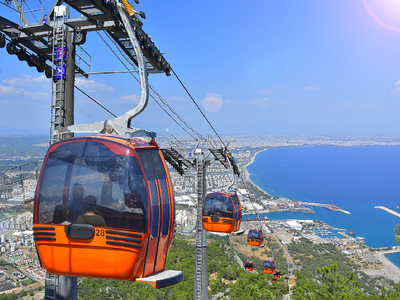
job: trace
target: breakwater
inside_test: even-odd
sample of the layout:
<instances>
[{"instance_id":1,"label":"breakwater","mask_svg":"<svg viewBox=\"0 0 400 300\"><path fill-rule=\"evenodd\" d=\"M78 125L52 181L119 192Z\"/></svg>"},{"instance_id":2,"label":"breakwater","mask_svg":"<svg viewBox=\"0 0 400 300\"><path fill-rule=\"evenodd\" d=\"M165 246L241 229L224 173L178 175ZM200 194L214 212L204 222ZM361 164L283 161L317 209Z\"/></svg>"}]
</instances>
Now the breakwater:
<instances>
[{"instance_id":1,"label":"breakwater","mask_svg":"<svg viewBox=\"0 0 400 300\"><path fill-rule=\"evenodd\" d=\"M400 217L400 213L390 209L384 206L375 206L374 208L383 210L390 213L390 214L394 215L398 217Z\"/></svg>"},{"instance_id":2,"label":"breakwater","mask_svg":"<svg viewBox=\"0 0 400 300\"><path fill-rule=\"evenodd\" d=\"M337 206L329 204L317 203L302 202L298 201L303 205L310 206L314 206L323 207L329 210L333 211L337 211L342 212L346 214L352 214L349 211L345 210L342 209Z\"/></svg>"}]
</instances>

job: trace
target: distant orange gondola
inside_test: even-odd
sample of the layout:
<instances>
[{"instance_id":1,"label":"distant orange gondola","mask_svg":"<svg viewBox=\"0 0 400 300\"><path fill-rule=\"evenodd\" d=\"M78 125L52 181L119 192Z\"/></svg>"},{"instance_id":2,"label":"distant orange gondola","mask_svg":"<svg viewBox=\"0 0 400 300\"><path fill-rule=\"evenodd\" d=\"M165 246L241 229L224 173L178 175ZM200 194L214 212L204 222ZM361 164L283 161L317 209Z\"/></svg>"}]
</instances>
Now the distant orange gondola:
<instances>
[{"instance_id":1,"label":"distant orange gondola","mask_svg":"<svg viewBox=\"0 0 400 300\"><path fill-rule=\"evenodd\" d=\"M241 204L236 192L218 192L216 193L211 193L206 196L203 207L202 220L203 226L206 231L216 232L231 233L237 231L239 231L242 218Z\"/></svg>"},{"instance_id":2,"label":"distant orange gondola","mask_svg":"<svg viewBox=\"0 0 400 300\"><path fill-rule=\"evenodd\" d=\"M268 259L263 262L263 273L272 274L274 273L275 269L275 263L273 259Z\"/></svg>"},{"instance_id":3,"label":"distant orange gondola","mask_svg":"<svg viewBox=\"0 0 400 300\"><path fill-rule=\"evenodd\" d=\"M170 177L165 162L158 146L154 141L149 142L139 139L130 139L113 135L98 135L91 137L83 137L64 140L51 145L46 155L35 195L34 210L34 239L37 246L40 261L48 273L69 276L102 278L134 281L164 270L166 257L174 236L175 224L175 206ZM179 276L171 279L166 285L173 284L183 279Z\"/></svg>"},{"instance_id":4,"label":"distant orange gondola","mask_svg":"<svg viewBox=\"0 0 400 300\"><path fill-rule=\"evenodd\" d=\"M275 270L275 272L273 274L273 278L276 279L282 278L281 277L282 275L280 271L279 270Z\"/></svg>"},{"instance_id":5,"label":"distant orange gondola","mask_svg":"<svg viewBox=\"0 0 400 300\"><path fill-rule=\"evenodd\" d=\"M250 231L249 229L247 240L249 245L254 246L259 246L263 245L264 238L263 233L264 232L260 229L251 229Z\"/></svg>"},{"instance_id":6,"label":"distant orange gondola","mask_svg":"<svg viewBox=\"0 0 400 300\"><path fill-rule=\"evenodd\" d=\"M254 266L252 261L246 261L245 264L245 270L248 271L252 271L254 270Z\"/></svg>"}]
</instances>

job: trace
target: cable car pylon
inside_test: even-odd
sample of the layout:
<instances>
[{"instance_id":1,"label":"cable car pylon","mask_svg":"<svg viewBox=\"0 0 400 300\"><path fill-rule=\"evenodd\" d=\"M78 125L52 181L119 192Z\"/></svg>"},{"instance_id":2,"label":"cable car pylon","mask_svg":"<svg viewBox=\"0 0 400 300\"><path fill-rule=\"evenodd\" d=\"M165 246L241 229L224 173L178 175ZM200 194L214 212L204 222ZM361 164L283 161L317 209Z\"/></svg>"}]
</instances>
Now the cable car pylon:
<instances>
[{"instance_id":1,"label":"cable car pylon","mask_svg":"<svg viewBox=\"0 0 400 300\"><path fill-rule=\"evenodd\" d=\"M194 141L179 141L179 147L176 141L173 142L177 149L173 147L161 149L167 162L176 169L179 174L184 175L186 171L195 168L197 177L197 190L198 194L196 224L195 272L194 279L193 299L200 300L208 300L208 282L207 259L207 240L206 231L203 225L203 210L206 193L206 168L213 162L220 162L227 170L231 166L235 170L235 165L233 157L229 158L226 151L222 148L215 147L215 143L209 138L206 140L197 140L194 147L183 147L186 145L193 145ZM241 212L236 215L241 217Z\"/></svg>"}]
</instances>

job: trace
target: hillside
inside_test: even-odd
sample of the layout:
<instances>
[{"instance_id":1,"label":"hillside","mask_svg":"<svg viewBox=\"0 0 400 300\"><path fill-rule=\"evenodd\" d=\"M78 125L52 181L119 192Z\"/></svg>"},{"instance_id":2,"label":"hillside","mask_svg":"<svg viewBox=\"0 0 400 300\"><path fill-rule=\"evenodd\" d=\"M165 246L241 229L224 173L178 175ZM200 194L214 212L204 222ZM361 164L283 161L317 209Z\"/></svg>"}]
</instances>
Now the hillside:
<instances>
[{"instance_id":1,"label":"hillside","mask_svg":"<svg viewBox=\"0 0 400 300\"><path fill-rule=\"evenodd\" d=\"M329 245L311 245L306 239L302 245L296 244L289 246L289 250L293 252L297 264L302 267L294 273L298 280L290 279L290 289L291 299L323 299L321 295L331 295L331 299L343 299L348 296L346 299L400 299L398 285L379 278L372 278L361 272L359 266ZM266 247L260 248L251 248L243 243L244 237L221 237L209 235L208 258L209 292L209 299L237 299L283 299L284 295L289 293L289 287L284 277L273 282L271 274L263 274L261 270L262 261L270 256L270 247L273 249L277 267L283 270L286 262L276 243L267 235ZM193 299L194 255L194 247L193 240L187 240L182 236L176 236L167 259L167 269L184 270L184 280L180 283L171 287L156 289L150 285L141 283L84 278L79 281L79 299ZM235 253L243 260L252 259L255 265L255 272L247 272L239 265ZM251 256L246 256L244 249L251 252ZM312 294L312 298L305 297Z\"/></svg>"}]
</instances>

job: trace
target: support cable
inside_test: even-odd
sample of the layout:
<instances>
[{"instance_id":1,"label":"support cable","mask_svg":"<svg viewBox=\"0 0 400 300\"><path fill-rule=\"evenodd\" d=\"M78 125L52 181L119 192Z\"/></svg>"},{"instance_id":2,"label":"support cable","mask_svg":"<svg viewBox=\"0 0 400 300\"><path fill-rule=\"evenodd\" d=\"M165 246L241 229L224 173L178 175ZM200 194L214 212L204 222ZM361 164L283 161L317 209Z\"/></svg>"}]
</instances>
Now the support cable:
<instances>
[{"instance_id":1,"label":"support cable","mask_svg":"<svg viewBox=\"0 0 400 300\"><path fill-rule=\"evenodd\" d=\"M182 122L191 130L197 135L199 134L193 130L176 112L172 110L172 109L162 98L150 84L149 85L150 88L159 98L178 118ZM189 132L170 115L161 105L155 98L151 93L150 96L167 114L171 119L187 133L193 138L197 140L193 135ZM129 70L128 66L126 65L116 53L105 40L100 34L98 31L97 33L99 36L108 47L111 51L127 70ZM112 38L108 35L110 39L114 44L118 50L122 55L134 68L136 71L136 66L128 59L127 59L126 55L120 48ZM137 82L141 82L139 80L134 74L130 73Z\"/></svg>"},{"instance_id":2,"label":"support cable","mask_svg":"<svg viewBox=\"0 0 400 300\"><path fill-rule=\"evenodd\" d=\"M8 1L4 2L0 2L0 4L2 4L6 6L8 8L13 10L18 13L19 13L18 10L10 6L6 3Z\"/></svg>"},{"instance_id":3,"label":"support cable","mask_svg":"<svg viewBox=\"0 0 400 300\"><path fill-rule=\"evenodd\" d=\"M242 248L246 253L246 261L248 256L249 257L251 256L245 247L240 242L237 236L235 235L232 236L236 239L236 241Z\"/></svg>"},{"instance_id":4,"label":"support cable","mask_svg":"<svg viewBox=\"0 0 400 300\"><path fill-rule=\"evenodd\" d=\"M294 264L292 259L289 253L288 252L280 242L274 232L272 232L273 235L277 241L280 246L283 250L286 255L287 264L289 265L289 263ZM252 200L249 193L249 198L253 208L256 213L257 218L259 223L259 228L262 229L261 221L260 216L258 209L256 209ZM245 181L242 176L239 176L239 177L247 190L249 190ZM271 250L272 252L272 249Z\"/></svg>"},{"instance_id":5,"label":"support cable","mask_svg":"<svg viewBox=\"0 0 400 300\"><path fill-rule=\"evenodd\" d=\"M21 1L24 2L28 8L30 13L31 13L33 17L36 21L37 23L38 21L36 17L31 9L28 4L27 1L23 1L25 0Z\"/></svg>"},{"instance_id":6,"label":"support cable","mask_svg":"<svg viewBox=\"0 0 400 300\"><path fill-rule=\"evenodd\" d=\"M180 83L187 93L191 99L192 101L198 109L207 122L214 132L226 149L228 148L226 146L222 139L217 132L210 122L201 109L195 101L191 94L189 92L186 87L175 72L172 68L171 69L173 73Z\"/></svg>"},{"instance_id":7,"label":"support cable","mask_svg":"<svg viewBox=\"0 0 400 300\"><path fill-rule=\"evenodd\" d=\"M153 93L157 95L158 97L163 103L165 105L169 108L171 112L177 116L180 121L196 135L201 139L204 139L204 137L196 131L179 116L168 104L154 88L149 84L150 89L154 92ZM197 140L199 139L194 138Z\"/></svg>"},{"instance_id":8,"label":"support cable","mask_svg":"<svg viewBox=\"0 0 400 300\"><path fill-rule=\"evenodd\" d=\"M101 104L91 97L86 93L85 92L75 85L74 85L77 90L78 90L85 95L90 99L93 101L109 113L116 118L117 116L110 111Z\"/></svg>"},{"instance_id":9,"label":"support cable","mask_svg":"<svg viewBox=\"0 0 400 300\"><path fill-rule=\"evenodd\" d=\"M260 213L259 213L258 209L255 208L252 198L249 192L249 199L254 211L256 212L256 216L258 220L259 224L259 228L262 229L261 221L260 217ZM241 175L239 177L246 189L246 190L250 191L249 190L245 181Z\"/></svg>"},{"instance_id":10,"label":"support cable","mask_svg":"<svg viewBox=\"0 0 400 300\"><path fill-rule=\"evenodd\" d=\"M39 0L39 3L43 5L42 6L45 12L45 15L49 14L48 13L48 12L45 6L44 7L44 2L43 4L42 0Z\"/></svg>"}]
</instances>

